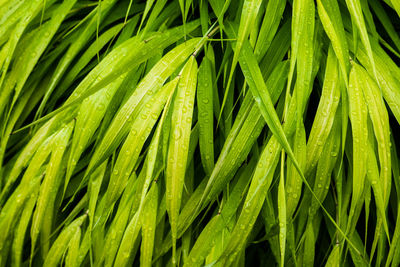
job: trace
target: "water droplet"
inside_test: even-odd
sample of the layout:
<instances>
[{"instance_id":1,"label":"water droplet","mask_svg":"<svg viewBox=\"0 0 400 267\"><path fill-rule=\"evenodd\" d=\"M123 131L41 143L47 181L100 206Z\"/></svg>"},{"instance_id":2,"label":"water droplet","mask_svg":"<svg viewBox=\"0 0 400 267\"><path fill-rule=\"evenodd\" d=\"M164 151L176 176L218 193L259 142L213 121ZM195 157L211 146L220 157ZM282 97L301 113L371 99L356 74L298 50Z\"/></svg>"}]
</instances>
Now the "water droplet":
<instances>
[{"instance_id":1,"label":"water droplet","mask_svg":"<svg viewBox=\"0 0 400 267\"><path fill-rule=\"evenodd\" d=\"M176 128L174 132L174 136L175 140L177 140L181 138L182 133L180 128Z\"/></svg>"}]
</instances>

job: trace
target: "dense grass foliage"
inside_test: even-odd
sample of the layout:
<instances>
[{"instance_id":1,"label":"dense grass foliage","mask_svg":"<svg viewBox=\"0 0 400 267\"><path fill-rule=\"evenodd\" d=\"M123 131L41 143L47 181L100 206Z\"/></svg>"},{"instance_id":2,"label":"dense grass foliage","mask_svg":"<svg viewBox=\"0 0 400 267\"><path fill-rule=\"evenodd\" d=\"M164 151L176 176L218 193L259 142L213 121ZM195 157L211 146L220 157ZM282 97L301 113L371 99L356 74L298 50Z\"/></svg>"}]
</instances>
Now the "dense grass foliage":
<instances>
[{"instance_id":1,"label":"dense grass foliage","mask_svg":"<svg viewBox=\"0 0 400 267\"><path fill-rule=\"evenodd\" d=\"M400 143L400 3L396 0L60 0L0 0L0 266L304 266L400 266L400 169L398 152Z\"/></svg>"}]
</instances>

